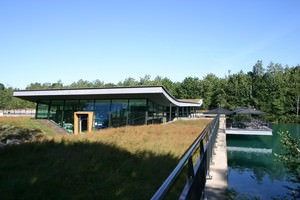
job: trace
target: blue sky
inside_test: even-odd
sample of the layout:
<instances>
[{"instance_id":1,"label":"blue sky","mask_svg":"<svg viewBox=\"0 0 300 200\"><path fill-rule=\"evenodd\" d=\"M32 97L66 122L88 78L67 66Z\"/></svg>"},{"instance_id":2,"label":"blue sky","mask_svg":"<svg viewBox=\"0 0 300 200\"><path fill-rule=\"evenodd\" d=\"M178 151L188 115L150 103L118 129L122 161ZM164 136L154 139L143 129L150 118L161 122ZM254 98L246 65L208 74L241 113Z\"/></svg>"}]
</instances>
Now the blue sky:
<instances>
[{"instance_id":1,"label":"blue sky","mask_svg":"<svg viewBox=\"0 0 300 200\"><path fill-rule=\"evenodd\" d=\"M199 0L53 0L2 0L0 4L0 63L1 75L0 82L12 87L23 88L34 82L55 82L59 80L66 84L82 79L91 81L98 79L103 81L116 83L130 77L137 79L147 74L153 78L158 75L169 78L173 81L181 81L188 76L201 78L211 72L223 78L229 71L233 73L242 70L246 72L251 70L257 60L263 60L264 66L268 65L271 61L285 65L294 66L300 63L300 0L213 0L209 1Z\"/></svg>"}]
</instances>

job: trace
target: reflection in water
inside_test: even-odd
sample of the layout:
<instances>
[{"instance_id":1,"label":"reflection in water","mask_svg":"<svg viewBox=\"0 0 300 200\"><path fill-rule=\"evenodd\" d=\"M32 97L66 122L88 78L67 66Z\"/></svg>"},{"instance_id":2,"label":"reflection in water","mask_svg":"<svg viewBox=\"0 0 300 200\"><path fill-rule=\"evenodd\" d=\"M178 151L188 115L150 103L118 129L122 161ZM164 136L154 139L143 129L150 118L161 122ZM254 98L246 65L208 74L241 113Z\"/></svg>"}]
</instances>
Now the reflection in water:
<instances>
[{"instance_id":1,"label":"reflection in water","mask_svg":"<svg viewBox=\"0 0 300 200\"><path fill-rule=\"evenodd\" d=\"M273 127L273 136L249 136L227 135L228 174L228 179L229 189L235 191L242 196L255 197L262 199L282 198L285 197L290 198L291 189L288 187L296 188L296 184L289 181L288 175L286 170L281 163L276 160L274 153L280 153L281 149L280 140L279 136L277 135L277 131L282 130L288 130L292 135L300 134L299 131L300 125L278 125Z\"/></svg>"}]
</instances>

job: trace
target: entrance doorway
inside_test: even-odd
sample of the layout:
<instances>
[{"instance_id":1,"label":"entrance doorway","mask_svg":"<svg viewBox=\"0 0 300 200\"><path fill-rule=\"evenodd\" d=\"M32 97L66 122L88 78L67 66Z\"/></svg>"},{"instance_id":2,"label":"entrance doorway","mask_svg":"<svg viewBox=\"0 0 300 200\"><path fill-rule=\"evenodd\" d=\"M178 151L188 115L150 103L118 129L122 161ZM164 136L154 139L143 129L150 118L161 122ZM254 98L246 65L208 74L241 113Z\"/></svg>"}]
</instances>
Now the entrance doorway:
<instances>
[{"instance_id":1,"label":"entrance doorway","mask_svg":"<svg viewBox=\"0 0 300 200\"><path fill-rule=\"evenodd\" d=\"M78 116L79 124L79 133L85 132L87 131L88 119L88 115L86 114L81 114Z\"/></svg>"},{"instance_id":2,"label":"entrance doorway","mask_svg":"<svg viewBox=\"0 0 300 200\"><path fill-rule=\"evenodd\" d=\"M76 135L83 132L90 132L92 131L93 119L93 112L74 112L74 134Z\"/></svg>"}]
</instances>

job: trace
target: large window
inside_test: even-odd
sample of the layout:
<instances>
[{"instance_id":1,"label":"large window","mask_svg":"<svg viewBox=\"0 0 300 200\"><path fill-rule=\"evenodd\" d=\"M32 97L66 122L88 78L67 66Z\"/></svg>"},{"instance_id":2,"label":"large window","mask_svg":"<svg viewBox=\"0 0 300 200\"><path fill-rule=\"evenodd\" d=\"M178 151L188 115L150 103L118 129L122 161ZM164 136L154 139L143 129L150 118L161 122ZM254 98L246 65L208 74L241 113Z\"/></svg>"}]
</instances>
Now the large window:
<instances>
[{"instance_id":1,"label":"large window","mask_svg":"<svg viewBox=\"0 0 300 200\"><path fill-rule=\"evenodd\" d=\"M64 115L63 111L64 101L62 100L55 100L50 103L50 106L49 119L53 120L55 122L61 126L63 126L63 113Z\"/></svg>"},{"instance_id":2,"label":"large window","mask_svg":"<svg viewBox=\"0 0 300 200\"><path fill-rule=\"evenodd\" d=\"M64 120L64 125L63 125L65 129L69 132L73 132L74 118L74 112L79 111L80 111L79 104L79 100L67 100L65 101L64 110L64 117L63 122Z\"/></svg>"},{"instance_id":3,"label":"large window","mask_svg":"<svg viewBox=\"0 0 300 200\"><path fill-rule=\"evenodd\" d=\"M147 100L145 99L130 99L129 102L129 117L128 121L130 125L140 125L145 124L145 120L147 108Z\"/></svg>"},{"instance_id":4,"label":"large window","mask_svg":"<svg viewBox=\"0 0 300 200\"><path fill-rule=\"evenodd\" d=\"M41 119L48 119L48 111L49 105L48 107L49 102L40 102L39 104L38 102L36 114L36 118Z\"/></svg>"},{"instance_id":5,"label":"large window","mask_svg":"<svg viewBox=\"0 0 300 200\"><path fill-rule=\"evenodd\" d=\"M94 100L80 100L79 109L81 111L94 111Z\"/></svg>"},{"instance_id":6,"label":"large window","mask_svg":"<svg viewBox=\"0 0 300 200\"><path fill-rule=\"evenodd\" d=\"M150 101L148 103L148 123L152 124L153 123L161 123L166 121L165 111L165 107L158 104L154 102Z\"/></svg>"},{"instance_id":7,"label":"large window","mask_svg":"<svg viewBox=\"0 0 300 200\"><path fill-rule=\"evenodd\" d=\"M100 129L105 128L109 126L109 120L110 108L111 104L109 103L112 101L108 100L96 100L95 103L95 113L94 111L95 116L94 120L95 120L94 124L94 128L96 129Z\"/></svg>"},{"instance_id":8,"label":"large window","mask_svg":"<svg viewBox=\"0 0 300 200\"><path fill-rule=\"evenodd\" d=\"M128 99L121 99L117 100L112 100L111 109L111 126L115 127L127 125L128 123Z\"/></svg>"}]
</instances>

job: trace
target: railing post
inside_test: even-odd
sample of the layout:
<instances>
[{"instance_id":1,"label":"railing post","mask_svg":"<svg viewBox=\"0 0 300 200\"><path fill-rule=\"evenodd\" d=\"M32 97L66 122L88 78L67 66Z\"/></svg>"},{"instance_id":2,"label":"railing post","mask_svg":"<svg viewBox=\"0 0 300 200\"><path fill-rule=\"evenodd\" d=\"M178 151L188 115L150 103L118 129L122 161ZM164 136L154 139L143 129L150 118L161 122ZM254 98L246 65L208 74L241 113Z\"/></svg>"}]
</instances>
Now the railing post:
<instances>
[{"instance_id":1,"label":"railing post","mask_svg":"<svg viewBox=\"0 0 300 200\"><path fill-rule=\"evenodd\" d=\"M194 173L194 168L192 158L192 156L190 156L188 160L188 175L189 179L190 177L194 178L195 174Z\"/></svg>"},{"instance_id":2,"label":"railing post","mask_svg":"<svg viewBox=\"0 0 300 200\"><path fill-rule=\"evenodd\" d=\"M204 155L204 149L203 140L201 140L200 143L200 157L201 159Z\"/></svg>"}]
</instances>

